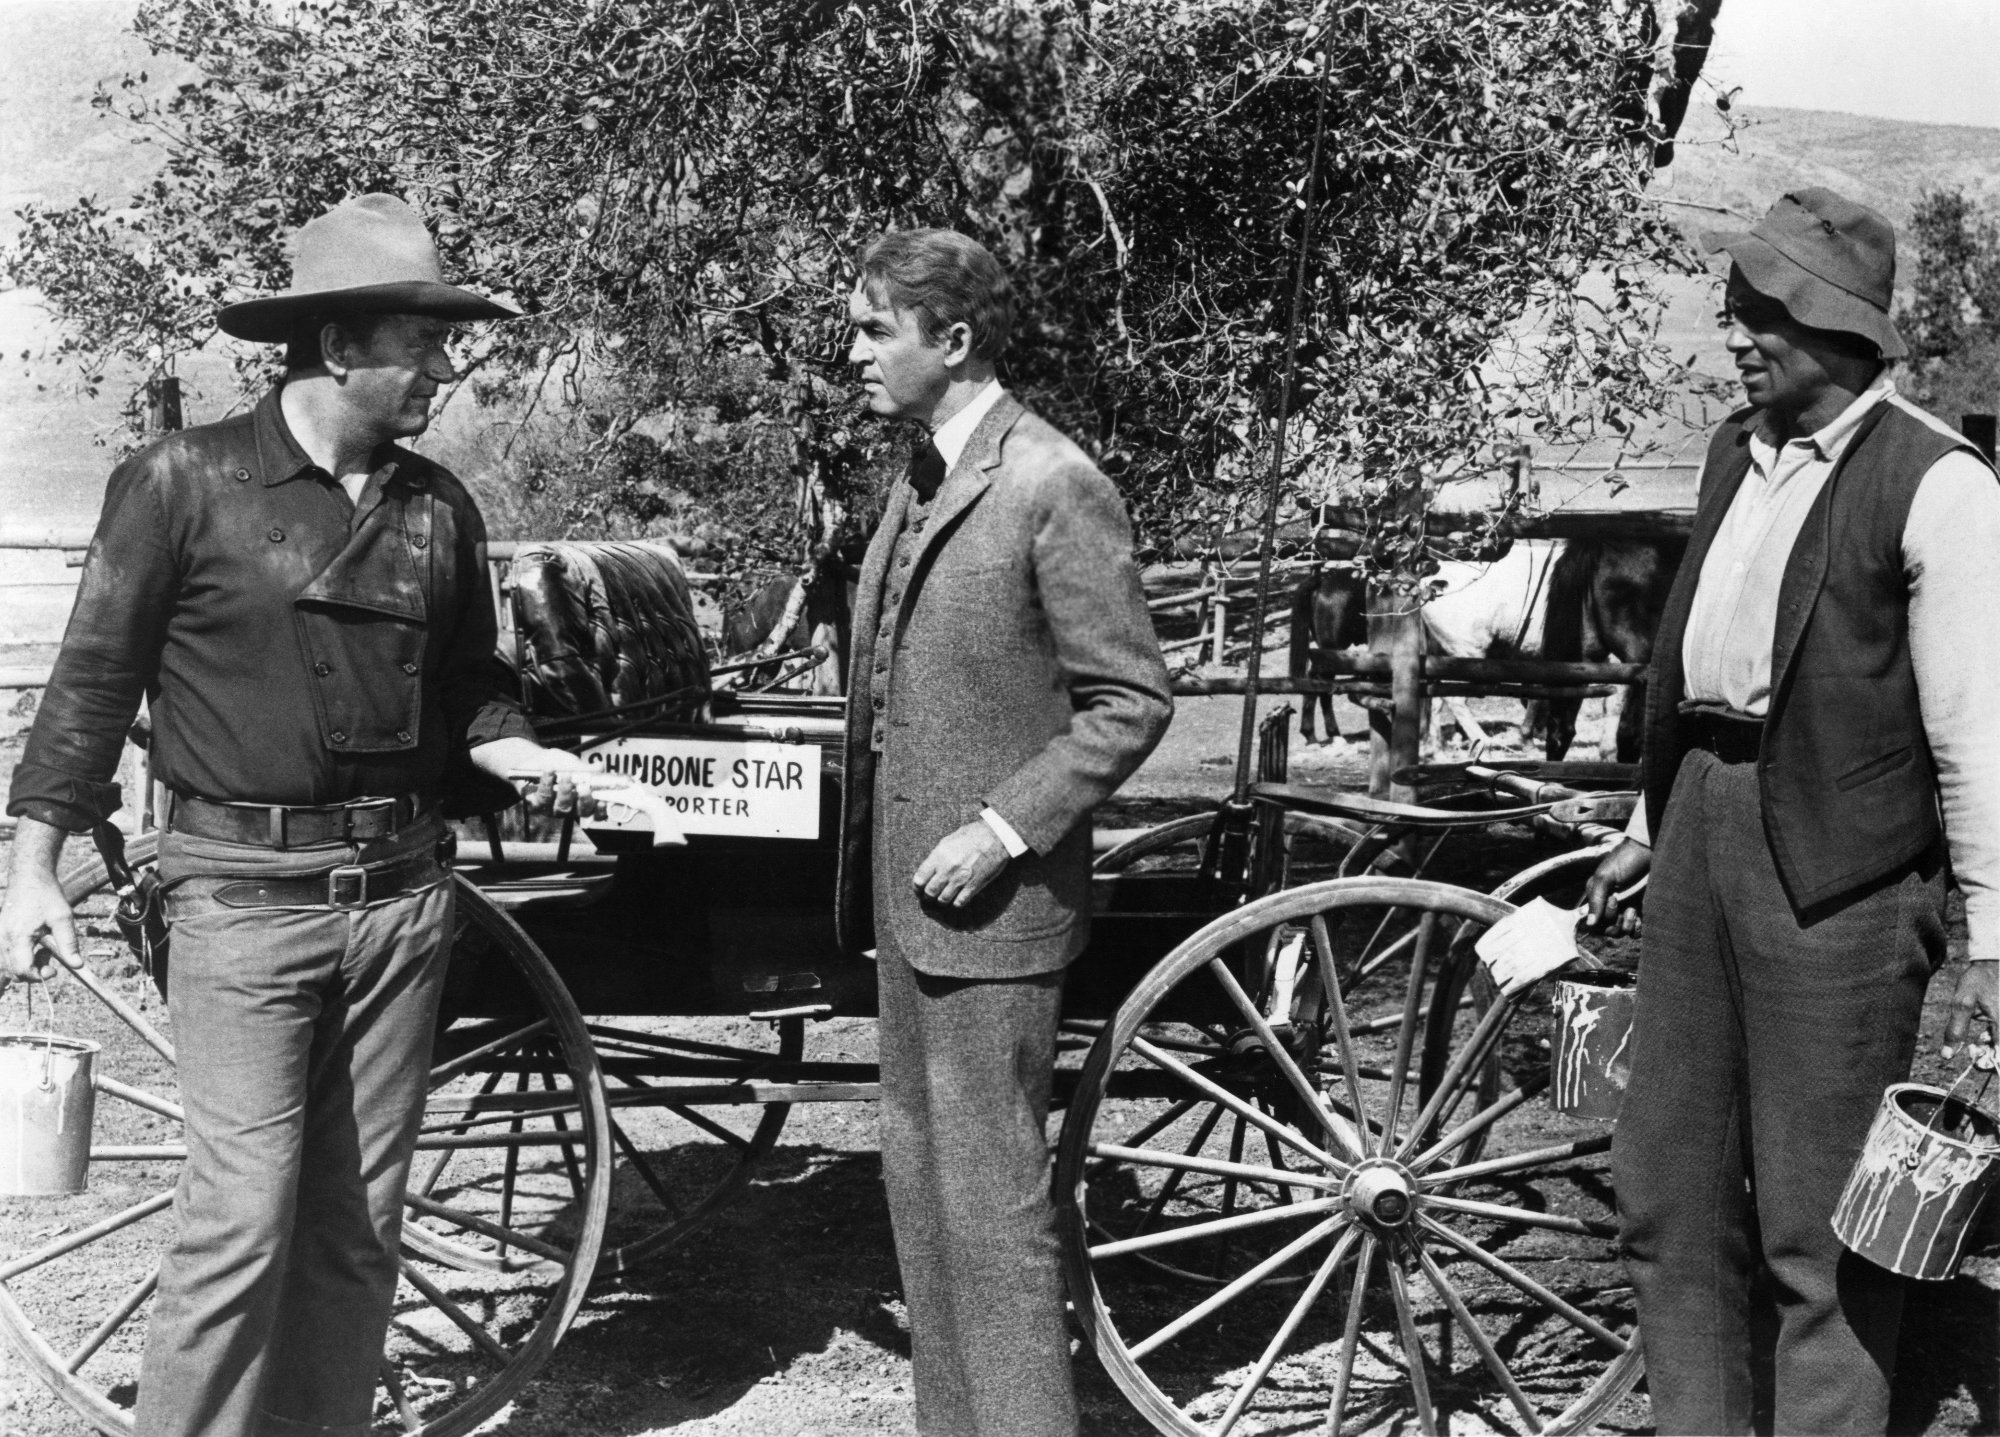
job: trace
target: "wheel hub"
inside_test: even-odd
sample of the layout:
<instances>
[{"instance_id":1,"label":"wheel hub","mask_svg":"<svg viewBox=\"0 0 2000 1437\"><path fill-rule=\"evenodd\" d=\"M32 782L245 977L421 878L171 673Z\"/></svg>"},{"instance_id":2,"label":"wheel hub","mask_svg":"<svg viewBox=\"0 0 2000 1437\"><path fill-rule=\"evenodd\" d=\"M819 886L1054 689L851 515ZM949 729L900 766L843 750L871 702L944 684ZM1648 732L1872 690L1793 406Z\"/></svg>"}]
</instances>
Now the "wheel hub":
<instances>
[{"instance_id":1,"label":"wheel hub","mask_svg":"<svg viewBox=\"0 0 2000 1437\"><path fill-rule=\"evenodd\" d=\"M1361 1163L1352 1173L1343 1191L1343 1200L1351 1213L1378 1228L1396 1228L1408 1225L1415 1213L1417 1188L1414 1178L1401 1164L1378 1158Z\"/></svg>"}]
</instances>

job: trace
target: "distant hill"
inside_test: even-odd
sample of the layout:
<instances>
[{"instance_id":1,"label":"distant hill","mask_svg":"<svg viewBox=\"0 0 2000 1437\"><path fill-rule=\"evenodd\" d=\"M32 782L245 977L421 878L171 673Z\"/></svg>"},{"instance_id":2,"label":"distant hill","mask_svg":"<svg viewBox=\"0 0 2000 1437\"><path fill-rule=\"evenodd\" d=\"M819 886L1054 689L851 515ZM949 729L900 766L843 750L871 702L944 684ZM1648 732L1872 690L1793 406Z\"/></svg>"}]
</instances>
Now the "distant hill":
<instances>
[{"instance_id":1,"label":"distant hill","mask_svg":"<svg viewBox=\"0 0 2000 1437\"><path fill-rule=\"evenodd\" d=\"M159 64L128 29L137 5L131 0L14 0L0 6L0 240L18 231L16 211L27 202L62 203L86 194L123 201L148 179L160 163L160 151L126 123L102 116L89 102L100 82L114 90L125 74L145 72L154 84L179 82L180 66Z\"/></svg>"},{"instance_id":2,"label":"distant hill","mask_svg":"<svg viewBox=\"0 0 2000 1437\"><path fill-rule=\"evenodd\" d=\"M1908 222L1916 200L1925 189L1959 186L1990 203L2000 199L2000 129L1924 124L1821 111L1770 108L1738 110L1742 129L1726 144L1722 122L1709 110L1692 114L1674 165L1657 178L1661 196L1728 208L1747 218L1759 217L1781 193L1798 186L1823 185L1879 210L1899 226ZM1723 215L1689 219L1696 230L1727 222Z\"/></svg>"}]
</instances>

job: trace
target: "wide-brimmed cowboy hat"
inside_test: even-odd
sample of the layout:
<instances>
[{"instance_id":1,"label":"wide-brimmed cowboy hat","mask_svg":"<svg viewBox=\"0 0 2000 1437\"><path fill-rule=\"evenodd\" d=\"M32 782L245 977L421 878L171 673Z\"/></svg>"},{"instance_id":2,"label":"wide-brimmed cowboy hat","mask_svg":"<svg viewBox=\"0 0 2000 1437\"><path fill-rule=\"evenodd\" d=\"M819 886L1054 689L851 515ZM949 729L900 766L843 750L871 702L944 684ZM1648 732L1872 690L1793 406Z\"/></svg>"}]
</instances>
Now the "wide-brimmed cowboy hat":
<instances>
[{"instance_id":1,"label":"wide-brimmed cowboy hat","mask_svg":"<svg viewBox=\"0 0 2000 1437\"><path fill-rule=\"evenodd\" d=\"M219 311L218 324L226 334L257 342L284 343L299 320L316 314L345 312L418 314L456 321L514 318L520 311L444 281L438 251L416 210L400 197L373 192L348 200L302 226L294 237L292 282L283 293L231 304Z\"/></svg>"},{"instance_id":2,"label":"wide-brimmed cowboy hat","mask_svg":"<svg viewBox=\"0 0 2000 1437\"><path fill-rule=\"evenodd\" d=\"M1873 342L1885 359L1902 358L1908 349L1889 316L1896 264L1894 228L1881 214L1827 189L1814 187L1785 194L1749 231L1705 233L1702 238L1708 252L1727 251L1746 281L1761 294L1781 303L1795 320L1810 328L1857 334Z\"/></svg>"}]
</instances>

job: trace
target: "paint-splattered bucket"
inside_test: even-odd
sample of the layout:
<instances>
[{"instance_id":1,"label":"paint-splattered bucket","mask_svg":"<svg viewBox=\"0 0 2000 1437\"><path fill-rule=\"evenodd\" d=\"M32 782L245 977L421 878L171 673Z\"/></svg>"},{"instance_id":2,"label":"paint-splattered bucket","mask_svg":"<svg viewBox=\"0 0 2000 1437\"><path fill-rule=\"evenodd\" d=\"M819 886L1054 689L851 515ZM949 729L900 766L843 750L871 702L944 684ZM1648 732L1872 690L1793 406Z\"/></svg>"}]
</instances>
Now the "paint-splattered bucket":
<instances>
[{"instance_id":1,"label":"paint-splattered bucket","mask_svg":"<svg viewBox=\"0 0 2000 1437\"><path fill-rule=\"evenodd\" d=\"M1985 1197L2000 1179L2000 1122L1948 1091L1923 1084L1905 1083L1889 1087L1831 1222L1842 1243L1864 1258L1905 1276L1934 1280L1949 1279L1955 1273Z\"/></svg>"},{"instance_id":2,"label":"paint-splattered bucket","mask_svg":"<svg viewBox=\"0 0 2000 1437\"><path fill-rule=\"evenodd\" d=\"M94 1109L93 1064L99 1045L48 1033L0 1034L0 1193L10 1197L82 1193L86 1186Z\"/></svg>"},{"instance_id":3,"label":"paint-splattered bucket","mask_svg":"<svg viewBox=\"0 0 2000 1437\"><path fill-rule=\"evenodd\" d=\"M1566 1115L1598 1119L1616 1118L1630 1077L1630 1048L1635 1002L1634 977L1626 972L1604 971L1564 978L1556 986L1551 1081L1552 1106Z\"/></svg>"}]
</instances>

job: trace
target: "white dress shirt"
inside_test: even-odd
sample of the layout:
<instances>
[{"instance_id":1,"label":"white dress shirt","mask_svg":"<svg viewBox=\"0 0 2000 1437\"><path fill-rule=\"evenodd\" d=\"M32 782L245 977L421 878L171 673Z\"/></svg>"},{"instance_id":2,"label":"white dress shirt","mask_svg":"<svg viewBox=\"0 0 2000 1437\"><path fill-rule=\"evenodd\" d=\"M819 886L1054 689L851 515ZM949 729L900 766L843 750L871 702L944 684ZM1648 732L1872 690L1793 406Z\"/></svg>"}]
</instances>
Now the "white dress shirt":
<instances>
[{"instance_id":1,"label":"white dress shirt","mask_svg":"<svg viewBox=\"0 0 2000 1437\"><path fill-rule=\"evenodd\" d=\"M1904 529L1903 552L1910 597L1909 637L1924 729L1935 761L1954 875L1965 898L1972 959L2000 959L2000 483L1985 465L1962 449L1940 458L1920 480ZM1684 694L1688 701L1719 704L1760 717L1768 713L1779 589L1806 516L1863 418L1876 404L1889 403L1945 434L1957 433L1901 398L1885 374L1819 432L1780 444L1761 427L1749 439L1751 465L1705 559L1683 644ZM1636 809L1627 836L1649 843L1644 804Z\"/></svg>"},{"instance_id":2,"label":"white dress shirt","mask_svg":"<svg viewBox=\"0 0 2000 1437\"><path fill-rule=\"evenodd\" d=\"M965 406L933 431L931 439L943 459L947 474L956 465L977 426L1005 392L996 379L988 382ZM1017 858L1029 852L1028 845L999 813L989 806L982 809L980 816L999 839L1010 858Z\"/></svg>"}]
</instances>

